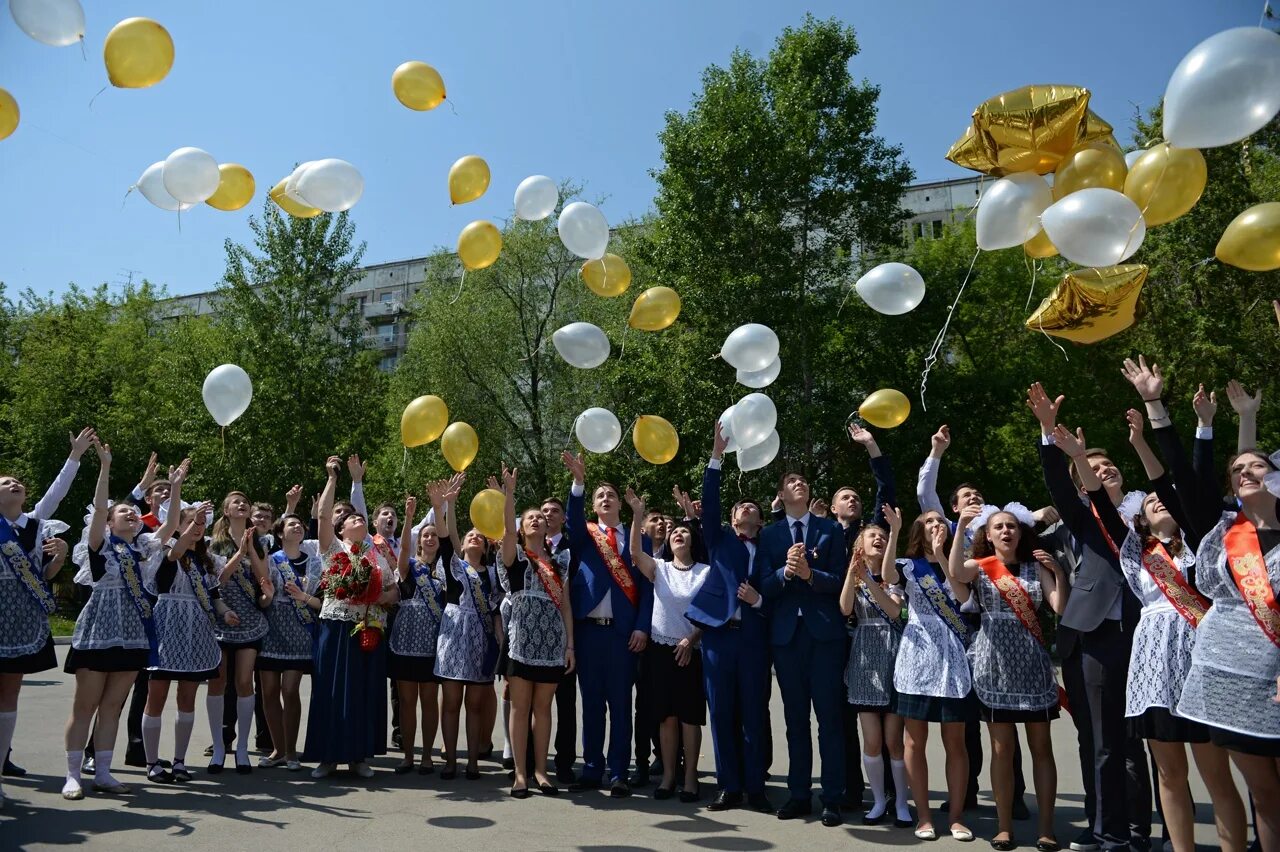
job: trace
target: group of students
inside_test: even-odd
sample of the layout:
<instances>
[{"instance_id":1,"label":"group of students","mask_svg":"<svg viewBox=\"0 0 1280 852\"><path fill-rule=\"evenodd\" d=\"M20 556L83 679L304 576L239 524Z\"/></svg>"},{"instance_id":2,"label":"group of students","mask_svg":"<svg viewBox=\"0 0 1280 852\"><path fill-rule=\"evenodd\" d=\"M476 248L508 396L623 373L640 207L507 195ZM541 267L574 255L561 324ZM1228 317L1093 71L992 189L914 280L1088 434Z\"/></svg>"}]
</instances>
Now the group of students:
<instances>
[{"instance_id":1,"label":"group of students","mask_svg":"<svg viewBox=\"0 0 1280 852\"><path fill-rule=\"evenodd\" d=\"M951 494L949 518L935 490L949 429L941 427L917 479L920 513L907 528L904 559L897 556L904 523L890 463L869 431L853 425L849 435L869 453L878 493L866 520L858 491L845 486L821 502L800 473L784 474L769 517L757 501L739 500L724 516L720 467L728 443L717 424L699 501L674 489L683 518L663 518L630 489L596 483L589 522L583 457L563 454L573 482L566 504L552 498L517 512L514 469L488 481L506 497L506 530L498 542L456 523L463 474L427 485L430 509L419 523L417 500L365 510L358 457L351 459L352 501L335 500L341 461L328 458L325 487L307 520L295 512L301 489L290 490L284 515L232 491L219 507L182 501L188 461L156 479L154 460L129 501L109 501L110 449L90 428L71 438L71 455L44 497L28 512L22 481L0 475L0 755L12 744L22 676L56 666L47 617L56 607L49 584L69 555L55 513L89 448L101 464L93 506L72 559L91 594L76 623L64 669L77 679L66 739L65 799L83 798L84 748L91 738L94 792L129 793L110 773L119 718L130 689L141 696L139 734L150 781L184 784L198 685L206 683L211 775L224 771L227 729L235 729L234 770L247 774L255 703L262 706L272 750L258 762L326 777L341 763L369 778L369 758L386 753L389 679L403 757L395 772L431 774L437 725L442 738L440 778L457 776L462 709L466 706L466 778L478 778L498 716L494 678L502 678L512 797L606 788L619 798L646 781L651 740L662 768L653 798L701 799L696 762L709 715L719 790L708 807L776 810L764 787L771 763L770 668L781 692L788 752L786 820L811 814L812 720L817 718L822 825L833 826L871 790L863 824L891 821L924 841L937 838L925 746L935 723L945 748L946 832L964 842L984 752L978 722L987 722L997 850L1015 848L1013 820L1025 817L1018 725L1024 728L1038 808L1037 849L1053 852L1057 773L1049 726L1065 708L1076 725L1088 823L1072 850L1150 848L1151 794L1147 749L1155 766L1162 819L1175 852L1194 849L1187 747L1209 793L1222 848L1242 851L1248 844L1246 810L1229 768L1233 762L1249 787L1261 849L1280 849L1280 529L1277 464L1255 447L1258 402L1233 382L1226 391L1240 419L1239 452L1229 460L1229 494L1215 482L1212 425L1217 398L1198 389L1195 449L1188 460L1165 408L1161 372L1141 358L1122 367L1144 406L1164 462L1147 446L1143 413L1128 410L1129 435L1151 489L1126 493L1118 465L1060 422L1062 401L1032 384L1026 401L1041 428L1037 444L1051 506L987 505L978 486L962 483ZM173 682L177 683L173 760L159 757L162 714ZM298 751L303 675L312 681L305 742ZM577 702L582 708L581 767L575 774ZM557 730L555 773L547 771L552 727ZM1054 625L1063 686L1050 653Z\"/></svg>"}]
</instances>

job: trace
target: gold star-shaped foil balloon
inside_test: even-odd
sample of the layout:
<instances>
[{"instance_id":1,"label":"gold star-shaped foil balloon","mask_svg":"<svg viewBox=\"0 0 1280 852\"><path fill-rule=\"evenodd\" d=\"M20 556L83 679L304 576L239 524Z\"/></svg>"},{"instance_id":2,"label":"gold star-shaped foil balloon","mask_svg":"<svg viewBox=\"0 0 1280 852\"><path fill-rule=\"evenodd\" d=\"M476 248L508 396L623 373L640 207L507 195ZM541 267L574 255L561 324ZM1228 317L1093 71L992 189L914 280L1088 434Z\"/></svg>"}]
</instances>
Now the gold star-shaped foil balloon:
<instances>
[{"instance_id":1,"label":"gold star-shaped foil balloon","mask_svg":"<svg viewBox=\"0 0 1280 852\"><path fill-rule=\"evenodd\" d=\"M1139 296L1148 273L1148 266L1139 264L1127 264L1108 267L1076 270L1066 273L1052 292L1025 323L1026 328L1085 344L1095 343L1133 326Z\"/></svg>"},{"instance_id":2,"label":"gold star-shaped foil balloon","mask_svg":"<svg viewBox=\"0 0 1280 852\"><path fill-rule=\"evenodd\" d=\"M1088 109L1090 93L1083 87L1059 85L1029 85L994 97L980 104L972 115L972 123L947 153L946 158L960 166L996 177L1020 172L1051 173L1071 150L1085 142L1102 141L1117 147L1110 125Z\"/></svg>"}]
</instances>

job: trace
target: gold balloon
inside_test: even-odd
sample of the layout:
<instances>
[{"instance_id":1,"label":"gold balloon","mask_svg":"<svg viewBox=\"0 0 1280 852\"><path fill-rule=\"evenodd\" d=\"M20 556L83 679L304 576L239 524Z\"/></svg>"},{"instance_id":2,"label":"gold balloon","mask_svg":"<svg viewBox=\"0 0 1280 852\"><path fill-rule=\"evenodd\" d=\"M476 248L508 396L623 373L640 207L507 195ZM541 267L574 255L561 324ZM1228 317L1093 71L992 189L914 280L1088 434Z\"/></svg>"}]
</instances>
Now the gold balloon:
<instances>
[{"instance_id":1,"label":"gold balloon","mask_svg":"<svg viewBox=\"0 0 1280 852\"><path fill-rule=\"evenodd\" d=\"M580 276L588 288L598 295L606 298L619 296L629 288L631 281L631 272L625 261L618 255L608 252L602 259L585 261L581 267Z\"/></svg>"},{"instance_id":2,"label":"gold balloon","mask_svg":"<svg viewBox=\"0 0 1280 852\"><path fill-rule=\"evenodd\" d=\"M477 220L467 225L460 233L457 244L457 253L465 269L473 271L483 269L493 264L498 259L502 246L502 235L496 226L486 220Z\"/></svg>"},{"instance_id":3,"label":"gold balloon","mask_svg":"<svg viewBox=\"0 0 1280 852\"><path fill-rule=\"evenodd\" d=\"M478 436L473 427L464 422L454 422L445 429L441 437L441 450L445 459L456 472L462 472L473 462L478 451L479 445Z\"/></svg>"},{"instance_id":4,"label":"gold balloon","mask_svg":"<svg viewBox=\"0 0 1280 852\"><path fill-rule=\"evenodd\" d=\"M0 88L0 139L6 138L12 134L18 126L20 118L20 111L15 98L7 90Z\"/></svg>"},{"instance_id":5,"label":"gold balloon","mask_svg":"<svg viewBox=\"0 0 1280 852\"><path fill-rule=\"evenodd\" d=\"M220 210L233 211L245 207L252 199L256 189L255 181L248 169L241 165L233 163L219 164L220 179L218 189L205 201L208 205Z\"/></svg>"},{"instance_id":6,"label":"gold balloon","mask_svg":"<svg viewBox=\"0 0 1280 852\"><path fill-rule=\"evenodd\" d=\"M119 88L143 88L152 86L164 79L171 69L174 59L174 44L168 31L156 21L141 16L122 20L110 30L104 43L104 60L110 83Z\"/></svg>"},{"instance_id":7,"label":"gold balloon","mask_svg":"<svg viewBox=\"0 0 1280 852\"><path fill-rule=\"evenodd\" d=\"M448 408L440 397L433 395L425 395L414 399L406 407L402 414L401 423L402 443L407 448L421 446L436 440L444 431L448 422Z\"/></svg>"},{"instance_id":8,"label":"gold balloon","mask_svg":"<svg viewBox=\"0 0 1280 852\"><path fill-rule=\"evenodd\" d=\"M640 415L633 429L633 443L640 456L649 463L659 465L669 463L676 455L679 448L679 439L676 430L666 419L655 415Z\"/></svg>"},{"instance_id":9,"label":"gold balloon","mask_svg":"<svg viewBox=\"0 0 1280 852\"><path fill-rule=\"evenodd\" d=\"M1093 269L1079 269L1066 273L1052 292L1025 323L1027 330L1040 331L1080 343L1096 343L1128 328L1134 323L1137 304L1149 268L1138 263Z\"/></svg>"},{"instance_id":10,"label":"gold balloon","mask_svg":"<svg viewBox=\"0 0 1280 852\"><path fill-rule=\"evenodd\" d=\"M858 413L867 422L879 428L893 428L899 426L908 418L911 406L907 397L896 389L880 389L868 396L859 408Z\"/></svg>"},{"instance_id":11,"label":"gold balloon","mask_svg":"<svg viewBox=\"0 0 1280 852\"><path fill-rule=\"evenodd\" d=\"M393 91L398 100L406 107L419 111L428 111L440 105L446 98L445 85L438 71L431 66L419 61L408 61L398 66L392 77Z\"/></svg>"},{"instance_id":12,"label":"gold balloon","mask_svg":"<svg viewBox=\"0 0 1280 852\"><path fill-rule=\"evenodd\" d=\"M1199 200L1207 184L1207 165L1202 153L1197 149L1173 148L1167 143L1161 143L1146 152L1136 160L1125 181L1124 193L1136 203L1142 212L1147 227L1165 224L1187 213Z\"/></svg>"},{"instance_id":13,"label":"gold balloon","mask_svg":"<svg viewBox=\"0 0 1280 852\"><path fill-rule=\"evenodd\" d=\"M633 304L629 319L629 325L633 328L646 331L660 331L674 323L681 310L681 300L676 290L663 286L657 286L646 290L639 295Z\"/></svg>"},{"instance_id":14,"label":"gold balloon","mask_svg":"<svg viewBox=\"0 0 1280 852\"><path fill-rule=\"evenodd\" d=\"M1268 202L1252 206L1237 216L1226 228L1215 250L1216 257L1223 262L1250 271L1264 272L1280 268L1280 202Z\"/></svg>"},{"instance_id":15,"label":"gold balloon","mask_svg":"<svg viewBox=\"0 0 1280 852\"><path fill-rule=\"evenodd\" d=\"M282 209L288 214L296 218L307 219L320 215L323 211L300 204L287 196L285 192L286 178L278 182L269 192L269 197Z\"/></svg>"},{"instance_id":16,"label":"gold balloon","mask_svg":"<svg viewBox=\"0 0 1280 852\"><path fill-rule=\"evenodd\" d=\"M454 205L471 202L483 196L490 184L490 169L485 160L479 156L469 155L461 158L454 163L449 172L448 184L451 201Z\"/></svg>"},{"instance_id":17,"label":"gold balloon","mask_svg":"<svg viewBox=\"0 0 1280 852\"><path fill-rule=\"evenodd\" d=\"M506 496L503 492L492 488L488 488L479 492L473 497L470 507L470 515L472 524L482 535L491 540L501 540L505 533Z\"/></svg>"},{"instance_id":18,"label":"gold balloon","mask_svg":"<svg viewBox=\"0 0 1280 852\"><path fill-rule=\"evenodd\" d=\"M998 177L1013 173L1031 171L1042 175L1054 171L1062 158L1083 141L1103 141L1114 145L1111 126L1088 110L1089 91L1083 87L1055 85L1032 85L1001 94L982 103L974 111L971 125L948 152L946 158L958 165Z\"/></svg>"},{"instance_id":19,"label":"gold balloon","mask_svg":"<svg viewBox=\"0 0 1280 852\"><path fill-rule=\"evenodd\" d=\"M1053 196L1056 201L1080 189L1098 187L1120 191L1124 189L1127 170L1123 154L1115 146L1102 142L1086 142L1076 147L1064 157L1055 169L1053 187Z\"/></svg>"},{"instance_id":20,"label":"gold balloon","mask_svg":"<svg viewBox=\"0 0 1280 852\"><path fill-rule=\"evenodd\" d=\"M1036 236L1032 238L1023 244L1024 251L1028 257L1039 259L1056 256L1059 252L1049 239L1045 230L1041 229Z\"/></svg>"}]
</instances>

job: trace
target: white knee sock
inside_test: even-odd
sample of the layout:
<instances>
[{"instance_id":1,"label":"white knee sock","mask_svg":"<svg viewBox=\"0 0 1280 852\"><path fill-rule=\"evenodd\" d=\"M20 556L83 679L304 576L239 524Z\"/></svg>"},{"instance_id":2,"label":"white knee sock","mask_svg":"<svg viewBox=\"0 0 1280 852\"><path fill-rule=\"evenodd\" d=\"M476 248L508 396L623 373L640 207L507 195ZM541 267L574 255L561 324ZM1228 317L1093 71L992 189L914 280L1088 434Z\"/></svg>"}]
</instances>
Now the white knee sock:
<instances>
[{"instance_id":1,"label":"white knee sock","mask_svg":"<svg viewBox=\"0 0 1280 852\"><path fill-rule=\"evenodd\" d=\"M248 752L250 736L254 713L254 695L237 698L236 706L237 716L237 734L236 759L237 765L244 765L249 763Z\"/></svg>"},{"instance_id":2,"label":"white knee sock","mask_svg":"<svg viewBox=\"0 0 1280 852\"><path fill-rule=\"evenodd\" d=\"M911 821L911 816L908 801L910 793L904 760L890 759L890 766L895 788L895 802L896 818L900 821Z\"/></svg>"},{"instance_id":3,"label":"white knee sock","mask_svg":"<svg viewBox=\"0 0 1280 852\"><path fill-rule=\"evenodd\" d=\"M887 807L885 787L884 764L882 755L878 754L874 756L863 754L862 760L868 783L873 794L873 807L866 813L869 818L877 818L884 814Z\"/></svg>"},{"instance_id":4,"label":"white knee sock","mask_svg":"<svg viewBox=\"0 0 1280 852\"><path fill-rule=\"evenodd\" d=\"M510 700L504 699L502 702L502 708L504 739L503 758L505 759L514 757L510 739L510 726L511 704Z\"/></svg>"},{"instance_id":5,"label":"white knee sock","mask_svg":"<svg viewBox=\"0 0 1280 852\"><path fill-rule=\"evenodd\" d=\"M81 777L81 766L84 755L81 749L66 752L67 768L67 775L63 790L64 793L81 789L80 779Z\"/></svg>"},{"instance_id":6,"label":"white knee sock","mask_svg":"<svg viewBox=\"0 0 1280 852\"><path fill-rule=\"evenodd\" d=\"M186 753L194 726L195 712L188 712L178 711L175 729L175 740L174 763L185 763Z\"/></svg>"},{"instance_id":7,"label":"white knee sock","mask_svg":"<svg viewBox=\"0 0 1280 852\"><path fill-rule=\"evenodd\" d=\"M144 712L141 723L141 730L147 764L150 766L159 760L159 746L162 723L161 717L149 715Z\"/></svg>"},{"instance_id":8,"label":"white knee sock","mask_svg":"<svg viewBox=\"0 0 1280 852\"><path fill-rule=\"evenodd\" d=\"M224 697L222 693L215 694L210 690L206 698L206 708L209 728L211 732L213 753L211 759L211 765L221 765L225 760L225 746L223 738L223 725Z\"/></svg>"},{"instance_id":9,"label":"white knee sock","mask_svg":"<svg viewBox=\"0 0 1280 852\"><path fill-rule=\"evenodd\" d=\"M98 750L95 754L95 783L102 785L113 785L118 783L113 777L110 772L113 755L113 750Z\"/></svg>"},{"instance_id":10,"label":"white knee sock","mask_svg":"<svg viewBox=\"0 0 1280 852\"><path fill-rule=\"evenodd\" d=\"M16 726L17 710L12 711L0 712L0 762L2 762L8 754L11 746L13 734Z\"/></svg>"}]
</instances>

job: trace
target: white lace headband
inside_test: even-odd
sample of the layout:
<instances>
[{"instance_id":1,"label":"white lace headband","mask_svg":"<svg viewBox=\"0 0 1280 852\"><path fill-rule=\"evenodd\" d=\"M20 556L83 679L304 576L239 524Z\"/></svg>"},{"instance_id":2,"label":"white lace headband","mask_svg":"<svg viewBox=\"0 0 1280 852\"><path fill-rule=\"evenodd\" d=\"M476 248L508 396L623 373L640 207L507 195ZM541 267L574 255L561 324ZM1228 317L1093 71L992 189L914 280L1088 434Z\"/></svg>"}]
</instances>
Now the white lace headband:
<instances>
[{"instance_id":1,"label":"white lace headband","mask_svg":"<svg viewBox=\"0 0 1280 852\"><path fill-rule=\"evenodd\" d=\"M1024 505L1018 502L1011 502L1002 507L989 503L984 505L979 515L969 523L968 530L974 533L985 527L990 518L997 513L1006 513L1015 517L1020 523L1033 528L1036 522L1033 513Z\"/></svg>"}]
</instances>

